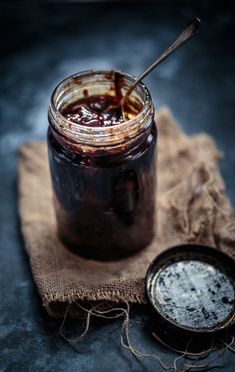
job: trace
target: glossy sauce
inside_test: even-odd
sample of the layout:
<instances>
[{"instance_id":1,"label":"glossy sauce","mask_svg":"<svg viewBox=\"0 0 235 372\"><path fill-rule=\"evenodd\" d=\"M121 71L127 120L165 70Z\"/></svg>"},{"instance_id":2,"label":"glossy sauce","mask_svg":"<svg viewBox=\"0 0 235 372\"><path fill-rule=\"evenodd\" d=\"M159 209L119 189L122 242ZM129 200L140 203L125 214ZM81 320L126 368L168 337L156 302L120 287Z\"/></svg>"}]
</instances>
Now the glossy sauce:
<instances>
[{"instance_id":1,"label":"glossy sauce","mask_svg":"<svg viewBox=\"0 0 235 372\"><path fill-rule=\"evenodd\" d=\"M121 258L142 249L151 242L154 234L155 180L155 145L157 136L155 122L153 121L150 130L142 135L135 144L116 154L110 150L107 154L100 156L99 152L82 154L76 147L71 150L64 140L54 130L51 124L48 131L48 141L49 155L59 235L63 243L75 252L85 257L106 260ZM86 126L113 126L123 122L122 111L117 109L120 98L116 96L101 95L84 98L66 107L61 113L70 121ZM128 108L124 108L129 115L136 115L135 110Z\"/></svg>"},{"instance_id":2,"label":"glossy sauce","mask_svg":"<svg viewBox=\"0 0 235 372\"><path fill-rule=\"evenodd\" d=\"M105 95L90 96L92 97L83 98L67 106L62 111L62 115L68 120L75 123L86 126L97 127L104 127L111 126L123 123L124 121L122 110L119 104L120 100L117 96ZM140 109L140 108L128 105L125 105L125 118L135 117Z\"/></svg>"}]
</instances>

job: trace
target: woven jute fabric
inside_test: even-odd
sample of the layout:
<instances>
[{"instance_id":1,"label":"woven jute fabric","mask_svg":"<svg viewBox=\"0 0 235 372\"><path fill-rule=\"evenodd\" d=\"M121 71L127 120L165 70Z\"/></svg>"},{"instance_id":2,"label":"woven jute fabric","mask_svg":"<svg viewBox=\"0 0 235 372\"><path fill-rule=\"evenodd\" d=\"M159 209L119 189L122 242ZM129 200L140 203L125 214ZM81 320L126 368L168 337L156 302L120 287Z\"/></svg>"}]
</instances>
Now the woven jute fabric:
<instances>
[{"instance_id":1,"label":"woven jute fabric","mask_svg":"<svg viewBox=\"0 0 235 372\"><path fill-rule=\"evenodd\" d=\"M52 195L52 190L49 170L46 143L30 142L23 145L19 152L19 207L22 231L34 278L44 305L49 313L54 316L63 316L65 306L80 301L95 302L99 301L114 302L145 303L144 280L147 268L152 260L166 248L183 243L199 243L213 246L224 251L235 259L235 221L232 208L228 199L225 195L223 182L217 165L220 155L212 139L206 134L187 136L175 121L169 109L165 108L158 113L156 119L158 128L157 191L157 207L155 237L151 245L137 254L122 260L113 262L100 262L82 258L72 253L64 247L57 237L57 230Z\"/></svg>"}]
</instances>

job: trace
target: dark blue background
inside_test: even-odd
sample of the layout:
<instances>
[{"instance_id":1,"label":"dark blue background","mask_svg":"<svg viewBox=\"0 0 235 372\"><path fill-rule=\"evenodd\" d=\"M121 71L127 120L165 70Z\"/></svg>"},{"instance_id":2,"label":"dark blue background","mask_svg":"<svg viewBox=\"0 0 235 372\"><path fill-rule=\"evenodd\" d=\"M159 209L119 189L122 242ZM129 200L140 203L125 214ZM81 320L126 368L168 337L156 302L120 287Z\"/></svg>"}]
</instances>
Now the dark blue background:
<instances>
[{"instance_id":1,"label":"dark blue background","mask_svg":"<svg viewBox=\"0 0 235 372\"><path fill-rule=\"evenodd\" d=\"M45 140L47 125L47 108L52 90L59 81L72 73L91 68L118 68L137 75L172 42L185 24L195 15L201 18L202 24L199 35L162 65L145 80L155 101L156 110L166 104L171 107L175 116L187 133L207 132L214 137L220 150L224 151L225 157L221 162L221 170L225 180L228 194L235 205L234 177L235 159L234 137L235 133L234 118L235 114L234 103L234 6L229 2L204 1L184 2L152 2L124 3L63 3L9 2L1 3L0 18L1 68L0 133L0 185L1 189L0 228L1 236L0 263L0 371L117 371L160 371L157 361L143 359L138 360L120 346L121 320L92 323L90 331L83 343L79 344L76 351L58 335L59 321L49 318L42 306L30 270L28 259L24 251L17 212L17 149L24 142L31 139ZM131 311L133 322L130 328L130 335L135 346L146 352L157 352L168 365L177 355L163 348L151 339L150 332L146 327L150 316L146 307L137 306ZM216 362L214 370L233 371L235 363L234 354L227 352ZM70 334L76 335L79 331L79 321L70 330Z\"/></svg>"}]
</instances>

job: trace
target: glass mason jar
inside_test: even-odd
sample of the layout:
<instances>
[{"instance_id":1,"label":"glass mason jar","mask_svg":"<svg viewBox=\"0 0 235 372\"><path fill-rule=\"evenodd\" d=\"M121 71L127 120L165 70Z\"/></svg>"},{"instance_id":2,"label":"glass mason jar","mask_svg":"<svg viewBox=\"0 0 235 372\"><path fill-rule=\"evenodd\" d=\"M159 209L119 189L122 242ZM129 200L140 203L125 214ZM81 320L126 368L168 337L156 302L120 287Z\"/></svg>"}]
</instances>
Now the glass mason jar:
<instances>
[{"instance_id":1,"label":"glass mason jar","mask_svg":"<svg viewBox=\"0 0 235 372\"><path fill-rule=\"evenodd\" d=\"M82 98L96 95L124 95L130 85L135 80L132 76L116 71L99 71L93 70L76 74L67 78L58 85L52 95L49 110L48 148L55 207L59 237L66 247L83 256L94 259L110 260L120 258L136 252L150 244L154 234L155 202L155 176L156 164L155 147L157 136L156 126L154 120L154 109L149 92L143 83L138 84L131 94L128 103L132 110L132 115L125 121L112 126L92 127L71 122L62 115L62 111L67 107Z\"/></svg>"}]
</instances>

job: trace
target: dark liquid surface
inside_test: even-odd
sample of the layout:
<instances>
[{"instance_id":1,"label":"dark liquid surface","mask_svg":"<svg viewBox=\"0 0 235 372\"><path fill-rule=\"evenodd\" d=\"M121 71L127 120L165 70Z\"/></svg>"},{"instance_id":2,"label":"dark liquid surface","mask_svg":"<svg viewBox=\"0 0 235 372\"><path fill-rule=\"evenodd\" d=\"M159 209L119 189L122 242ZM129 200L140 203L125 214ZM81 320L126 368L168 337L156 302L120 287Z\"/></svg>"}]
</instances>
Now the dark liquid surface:
<instances>
[{"instance_id":1,"label":"dark liquid surface","mask_svg":"<svg viewBox=\"0 0 235 372\"><path fill-rule=\"evenodd\" d=\"M95 127L110 126L119 124L123 122L122 110L119 105L119 100L116 96L103 95L99 96L92 96L87 98L83 98L67 106L62 112L63 116L67 119L78 124L82 125Z\"/></svg>"},{"instance_id":2,"label":"dark liquid surface","mask_svg":"<svg viewBox=\"0 0 235 372\"><path fill-rule=\"evenodd\" d=\"M150 131L142 136L138 144L119 154L112 154L112 150L104 156L98 156L94 154L82 153L68 149L50 127L48 133L48 140L49 156L53 185L59 236L65 245L77 253L86 257L98 259L117 259L140 250L150 243L153 237L154 231L155 171L155 157L156 127L153 121ZM76 103L65 110L62 115L77 115L79 109ZM86 100L86 104L97 103L97 100ZM106 125L105 119L101 118L102 125ZM89 125L96 125L92 119ZM103 105L103 96L99 103ZM118 117L114 119L108 119L116 121Z\"/></svg>"},{"instance_id":3,"label":"dark liquid surface","mask_svg":"<svg viewBox=\"0 0 235 372\"><path fill-rule=\"evenodd\" d=\"M122 90L125 85L123 75L118 72L107 73L107 79L114 79L114 87L109 89L113 94L106 94L89 96L89 93L87 89L83 89L83 97L73 102L62 109L61 113L67 120L84 126L97 127L105 127L120 124L127 120L134 118L141 111L142 107L141 102L131 101L127 96L124 105L120 105L123 96Z\"/></svg>"}]
</instances>

